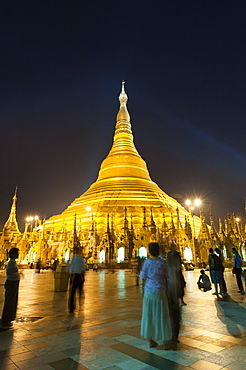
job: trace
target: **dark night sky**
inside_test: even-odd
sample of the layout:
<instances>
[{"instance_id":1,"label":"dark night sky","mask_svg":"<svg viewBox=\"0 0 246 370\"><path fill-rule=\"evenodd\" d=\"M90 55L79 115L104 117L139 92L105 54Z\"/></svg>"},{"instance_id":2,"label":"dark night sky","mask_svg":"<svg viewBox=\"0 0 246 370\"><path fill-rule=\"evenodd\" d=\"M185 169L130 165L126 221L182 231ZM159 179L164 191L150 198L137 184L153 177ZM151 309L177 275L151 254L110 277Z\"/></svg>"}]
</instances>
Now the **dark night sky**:
<instances>
[{"instance_id":1,"label":"dark night sky","mask_svg":"<svg viewBox=\"0 0 246 370\"><path fill-rule=\"evenodd\" d=\"M106 1L54 0L40 1L0 1L0 92L1 96L0 125L0 229L8 216L15 188L18 185L17 217L21 230L26 216L37 214L42 218L61 213L74 199L82 194L96 179L100 165L111 147L119 104L118 100L122 79L126 79L126 91L129 97L128 105L136 147L147 164L151 177L165 192L174 197L182 204L187 197L202 196L205 212L211 209L215 216L223 219L228 212L235 212L237 216L245 218L244 203L246 176L246 46L246 1L185 1L146 0Z\"/></svg>"}]
</instances>

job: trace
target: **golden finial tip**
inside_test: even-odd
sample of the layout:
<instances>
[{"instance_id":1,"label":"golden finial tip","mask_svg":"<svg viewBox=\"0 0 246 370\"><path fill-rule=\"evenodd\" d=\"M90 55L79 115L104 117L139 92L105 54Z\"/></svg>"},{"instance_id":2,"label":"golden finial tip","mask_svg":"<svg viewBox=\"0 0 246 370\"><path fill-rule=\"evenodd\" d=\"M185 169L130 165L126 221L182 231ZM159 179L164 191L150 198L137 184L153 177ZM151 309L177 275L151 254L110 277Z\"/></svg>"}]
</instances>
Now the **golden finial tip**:
<instances>
[{"instance_id":1,"label":"golden finial tip","mask_svg":"<svg viewBox=\"0 0 246 370\"><path fill-rule=\"evenodd\" d=\"M122 91L124 91L124 86L126 82L123 80L122 81Z\"/></svg>"}]
</instances>

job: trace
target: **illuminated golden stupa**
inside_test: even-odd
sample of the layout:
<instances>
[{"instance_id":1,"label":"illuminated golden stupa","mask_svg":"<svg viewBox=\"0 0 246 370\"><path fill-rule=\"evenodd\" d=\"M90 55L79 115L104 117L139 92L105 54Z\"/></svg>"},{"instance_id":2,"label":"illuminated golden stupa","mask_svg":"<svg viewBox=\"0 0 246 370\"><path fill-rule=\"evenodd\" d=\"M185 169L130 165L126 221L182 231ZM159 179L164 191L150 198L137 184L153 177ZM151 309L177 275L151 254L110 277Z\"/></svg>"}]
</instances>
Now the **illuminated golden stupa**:
<instances>
[{"instance_id":1,"label":"illuminated golden stupa","mask_svg":"<svg viewBox=\"0 0 246 370\"><path fill-rule=\"evenodd\" d=\"M85 193L71 203L62 213L42 222L37 217L27 217L24 232L19 231L16 215L17 192L15 192L9 216L0 234L0 260L7 260L10 247L19 247L20 262L27 265L40 259L44 265L57 258L62 262L67 262L77 247L91 263L131 262L132 257L147 257L147 245L152 241L157 241L160 245L164 256L172 243L176 243L178 247L184 262L193 262L201 267L208 257L208 250L211 246L220 248L230 264L231 247L235 245L246 259L245 254L246 227L239 226L235 214L228 214L223 226L220 218L219 223L219 233L216 232L212 214L210 214L210 227L206 222L204 211L201 211L201 217L194 216L191 205L188 212L174 199L161 190L156 183L151 180L146 164L139 154L134 144L129 114L126 106L128 98L123 85L119 98L120 106L116 121L116 126L113 145L107 156L102 163L96 180ZM36 220L34 225L31 220Z\"/></svg>"},{"instance_id":2,"label":"illuminated golden stupa","mask_svg":"<svg viewBox=\"0 0 246 370\"><path fill-rule=\"evenodd\" d=\"M125 256L139 255L137 251L141 246L145 246L152 240L156 240L162 243L165 238L165 228L177 227L182 228L181 221L184 226L188 212L174 199L161 190L156 183L151 180L146 164L139 154L134 144L127 104L128 97L125 91L123 82L119 98L120 106L117 116L113 145L107 156L101 165L97 179L86 192L72 202L60 215L56 215L45 221L45 230L52 235L67 230L73 230L75 214L77 221L77 231L80 236L80 240L84 246L92 245L97 248L96 254L106 248L110 232L114 242L114 255L117 259L117 249L121 246L129 249L125 237L127 233L132 233L132 251L125 251ZM200 228L200 221L198 217L193 218L196 227ZM185 231L182 238L185 239Z\"/></svg>"}]
</instances>

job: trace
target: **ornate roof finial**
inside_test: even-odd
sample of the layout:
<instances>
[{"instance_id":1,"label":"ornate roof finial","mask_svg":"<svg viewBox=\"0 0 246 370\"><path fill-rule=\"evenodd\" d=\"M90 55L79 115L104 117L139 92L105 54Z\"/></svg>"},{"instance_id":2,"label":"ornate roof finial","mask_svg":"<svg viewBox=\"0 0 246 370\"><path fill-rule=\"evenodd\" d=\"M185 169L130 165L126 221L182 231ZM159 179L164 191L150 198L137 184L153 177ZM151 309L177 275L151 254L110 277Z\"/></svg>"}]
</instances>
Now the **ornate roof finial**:
<instances>
[{"instance_id":1,"label":"ornate roof finial","mask_svg":"<svg viewBox=\"0 0 246 370\"><path fill-rule=\"evenodd\" d=\"M122 90L119 96L120 106L121 107L125 107L126 111L125 110L125 115L124 119L127 121L130 121L130 117L128 111L127 113L126 105L128 98L127 94L126 93L124 88L125 82L126 81L122 80ZM120 117L117 117L117 121L118 119Z\"/></svg>"}]
</instances>

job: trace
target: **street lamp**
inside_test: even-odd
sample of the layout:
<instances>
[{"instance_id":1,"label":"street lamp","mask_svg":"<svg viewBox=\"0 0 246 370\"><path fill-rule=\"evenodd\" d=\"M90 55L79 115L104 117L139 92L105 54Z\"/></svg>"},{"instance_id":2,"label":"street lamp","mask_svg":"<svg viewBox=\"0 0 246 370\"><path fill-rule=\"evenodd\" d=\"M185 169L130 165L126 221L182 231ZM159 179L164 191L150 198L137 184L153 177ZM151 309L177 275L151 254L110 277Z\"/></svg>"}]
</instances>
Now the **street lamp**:
<instances>
[{"instance_id":1,"label":"street lamp","mask_svg":"<svg viewBox=\"0 0 246 370\"><path fill-rule=\"evenodd\" d=\"M197 198L193 200L189 199L186 200L185 203L188 207L189 212L190 220L192 223L193 230L192 231L192 247L193 259L195 263L196 261L195 244L195 229L194 218L193 211L195 207L197 207L201 206L202 203L200 199L198 198Z\"/></svg>"},{"instance_id":2,"label":"street lamp","mask_svg":"<svg viewBox=\"0 0 246 370\"><path fill-rule=\"evenodd\" d=\"M25 234L28 239L28 227L30 224L30 235L29 242L28 242L31 248L31 249L29 250L29 254L32 249L35 243L35 238L31 237L33 228L33 221L34 223L34 227L37 228L37 224L39 219L39 216L37 215L33 216L30 216L26 217ZM35 259L33 256L33 255L30 257L29 255L29 262L30 260L31 257L31 262ZM36 252L35 253L36 255Z\"/></svg>"},{"instance_id":3,"label":"street lamp","mask_svg":"<svg viewBox=\"0 0 246 370\"><path fill-rule=\"evenodd\" d=\"M36 229L39 218L39 216L37 215L34 216L32 216L26 217L27 226L28 225L30 225L30 233L32 230L32 224L34 221L34 226Z\"/></svg>"},{"instance_id":4,"label":"street lamp","mask_svg":"<svg viewBox=\"0 0 246 370\"><path fill-rule=\"evenodd\" d=\"M186 200L185 204L189 207L189 211L192 211L193 210L195 206L200 206L201 204L201 200L197 198L193 201L189 199Z\"/></svg>"},{"instance_id":5,"label":"street lamp","mask_svg":"<svg viewBox=\"0 0 246 370\"><path fill-rule=\"evenodd\" d=\"M240 227L240 223L241 219L238 217L235 218L235 219L237 227L237 232L239 237L241 233Z\"/></svg>"}]
</instances>

